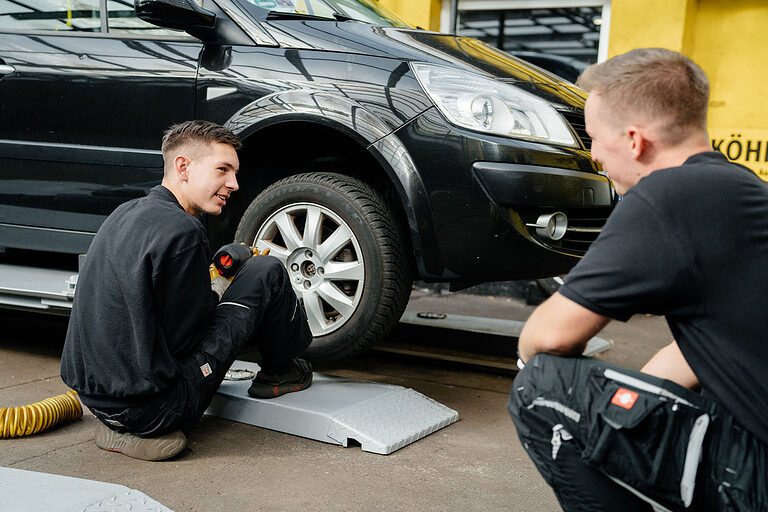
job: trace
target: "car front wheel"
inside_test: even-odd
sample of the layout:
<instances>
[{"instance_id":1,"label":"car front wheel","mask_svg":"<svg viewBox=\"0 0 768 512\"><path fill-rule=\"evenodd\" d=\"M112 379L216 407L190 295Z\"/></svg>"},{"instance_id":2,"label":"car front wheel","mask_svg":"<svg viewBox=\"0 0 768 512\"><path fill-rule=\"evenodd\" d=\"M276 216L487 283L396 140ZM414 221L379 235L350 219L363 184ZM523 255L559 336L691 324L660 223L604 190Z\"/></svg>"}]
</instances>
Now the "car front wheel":
<instances>
[{"instance_id":1,"label":"car front wheel","mask_svg":"<svg viewBox=\"0 0 768 512\"><path fill-rule=\"evenodd\" d=\"M371 186L355 178L335 173L308 173L288 177L273 184L256 197L245 212L237 229L236 239L253 245L261 250L267 249L285 265L291 282L305 309L314 339L306 355L314 360L328 360L351 356L364 350L387 333L398 321L407 303L412 282L407 240L391 209Z\"/></svg>"}]
</instances>

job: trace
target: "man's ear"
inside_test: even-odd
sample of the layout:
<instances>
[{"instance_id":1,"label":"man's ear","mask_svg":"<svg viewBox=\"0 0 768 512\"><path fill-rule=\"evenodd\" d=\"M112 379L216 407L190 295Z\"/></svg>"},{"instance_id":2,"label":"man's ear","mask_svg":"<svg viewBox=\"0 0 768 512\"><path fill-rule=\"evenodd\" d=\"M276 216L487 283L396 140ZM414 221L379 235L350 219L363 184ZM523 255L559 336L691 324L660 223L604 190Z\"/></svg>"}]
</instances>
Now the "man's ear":
<instances>
[{"instance_id":1,"label":"man's ear","mask_svg":"<svg viewBox=\"0 0 768 512\"><path fill-rule=\"evenodd\" d=\"M641 127L635 126L629 126L626 131L630 151L634 160L641 160L649 148L649 142L645 135L644 131Z\"/></svg>"},{"instance_id":2,"label":"man's ear","mask_svg":"<svg viewBox=\"0 0 768 512\"><path fill-rule=\"evenodd\" d=\"M186 182L188 179L188 167L190 163L189 159L182 155L177 155L174 160L174 170L177 178L181 181Z\"/></svg>"}]
</instances>

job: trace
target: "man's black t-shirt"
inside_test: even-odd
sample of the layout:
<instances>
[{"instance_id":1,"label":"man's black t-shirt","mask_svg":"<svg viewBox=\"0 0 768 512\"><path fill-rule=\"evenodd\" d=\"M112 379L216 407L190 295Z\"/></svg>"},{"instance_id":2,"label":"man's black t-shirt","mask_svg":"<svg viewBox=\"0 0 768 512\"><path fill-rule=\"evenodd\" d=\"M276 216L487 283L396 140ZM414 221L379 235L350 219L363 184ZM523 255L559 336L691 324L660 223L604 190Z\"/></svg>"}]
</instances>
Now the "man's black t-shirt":
<instances>
[{"instance_id":1,"label":"man's black t-shirt","mask_svg":"<svg viewBox=\"0 0 768 512\"><path fill-rule=\"evenodd\" d=\"M601 234L578 265L569 274L559 293L598 314L625 321L635 312L664 315L685 358L698 378L702 388L764 442L768 440L768 185L746 168L728 162L719 152L706 152L692 156L680 167L657 170L631 188L609 218Z\"/></svg>"},{"instance_id":2,"label":"man's black t-shirt","mask_svg":"<svg viewBox=\"0 0 768 512\"><path fill-rule=\"evenodd\" d=\"M130 201L117 208L101 226L91 245L79 279L62 358L61 375L66 384L78 391L86 405L97 407L129 407L149 397L162 394L179 375L177 359L191 352L200 329L216 305L215 295L211 292L208 268L210 253L205 230L198 220L184 211L172 193L163 186L156 186L146 197Z\"/></svg>"}]
</instances>

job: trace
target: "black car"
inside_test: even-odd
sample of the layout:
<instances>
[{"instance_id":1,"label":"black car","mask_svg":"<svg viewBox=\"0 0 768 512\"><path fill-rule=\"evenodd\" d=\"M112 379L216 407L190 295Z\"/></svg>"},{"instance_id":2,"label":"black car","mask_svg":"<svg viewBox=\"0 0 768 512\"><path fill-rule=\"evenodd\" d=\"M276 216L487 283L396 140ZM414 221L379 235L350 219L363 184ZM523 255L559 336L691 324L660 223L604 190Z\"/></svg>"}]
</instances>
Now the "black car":
<instances>
[{"instance_id":1,"label":"black car","mask_svg":"<svg viewBox=\"0 0 768 512\"><path fill-rule=\"evenodd\" d=\"M522 51L509 52L512 55L552 73L570 82L575 83L580 75L590 64L576 58L547 53Z\"/></svg>"},{"instance_id":2,"label":"black car","mask_svg":"<svg viewBox=\"0 0 768 512\"><path fill-rule=\"evenodd\" d=\"M162 177L161 135L172 123L197 117L227 125L242 138L240 187L221 216L203 218L214 248L235 238L270 250L285 264L306 309L315 338L309 355L328 359L357 353L382 336L397 322L407 303L412 281L451 282L455 288L482 282L551 276L567 272L596 237L615 200L611 185L591 160L583 120L583 92L477 40L410 28L369 0L201 0L138 0L135 6L122 0L4 0L0 1L0 244L5 254L0 270L0 304L65 312L73 293L76 276L58 284L60 295L35 283L59 279L44 266L74 271L103 220L121 202L146 194Z\"/></svg>"}]
</instances>

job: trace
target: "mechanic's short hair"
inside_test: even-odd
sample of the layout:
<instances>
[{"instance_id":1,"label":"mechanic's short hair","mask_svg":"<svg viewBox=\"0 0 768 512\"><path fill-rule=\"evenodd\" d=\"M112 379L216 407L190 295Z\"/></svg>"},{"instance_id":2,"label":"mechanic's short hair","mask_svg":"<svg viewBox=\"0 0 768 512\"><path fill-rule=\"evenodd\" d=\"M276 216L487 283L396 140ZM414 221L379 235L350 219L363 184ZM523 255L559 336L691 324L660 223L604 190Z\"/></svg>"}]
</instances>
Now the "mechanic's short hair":
<instances>
[{"instance_id":1,"label":"mechanic's short hair","mask_svg":"<svg viewBox=\"0 0 768 512\"><path fill-rule=\"evenodd\" d=\"M704 71L689 58L677 52L661 48L645 48L633 50L587 68L577 80L577 84L588 92L597 93L620 122L626 123L635 118L668 119L663 129L666 143L673 144L680 142L697 129L706 129L706 120L709 97L709 81Z\"/></svg>"},{"instance_id":2,"label":"mechanic's short hair","mask_svg":"<svg viewBox=\"0 0 768 512\"><path fill-rule=\"evenodd\" d=\"M175 157L174 152L183 146L191 146L189 150L196 154L201 143L224 143L233 146L236 151L242 148L242 141L230 130L215 123L203 120L192 120L173 125L164 133L161 149L166 165Z\"/></svg>"}]
</instances>

